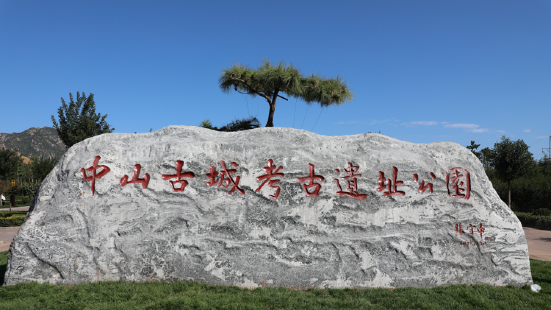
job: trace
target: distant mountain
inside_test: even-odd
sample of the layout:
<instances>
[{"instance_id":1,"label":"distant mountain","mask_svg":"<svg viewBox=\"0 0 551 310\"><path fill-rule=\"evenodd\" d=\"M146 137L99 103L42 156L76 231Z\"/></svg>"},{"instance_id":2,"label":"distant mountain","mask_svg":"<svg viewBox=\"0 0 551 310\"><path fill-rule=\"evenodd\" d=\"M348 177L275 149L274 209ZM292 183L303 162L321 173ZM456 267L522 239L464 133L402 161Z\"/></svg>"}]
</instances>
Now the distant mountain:
<instances>
[{"instance_id":1,"label":"distant mountain","mask_svg":"<svg viewBox=\"0 0 551 310\"><path fill-rule=\"evenodd\" d=\"M37 157L54 157L58 159L62 157L66 150L65 146L59 137L55 128L49 127L45 127L41 128L37 127L33 127L23 132L10 134L4 133L0 133L0 148L3 146L10 149L17 149L21 155L28 157L34 156Z\"/></svg>"}]
</instances>

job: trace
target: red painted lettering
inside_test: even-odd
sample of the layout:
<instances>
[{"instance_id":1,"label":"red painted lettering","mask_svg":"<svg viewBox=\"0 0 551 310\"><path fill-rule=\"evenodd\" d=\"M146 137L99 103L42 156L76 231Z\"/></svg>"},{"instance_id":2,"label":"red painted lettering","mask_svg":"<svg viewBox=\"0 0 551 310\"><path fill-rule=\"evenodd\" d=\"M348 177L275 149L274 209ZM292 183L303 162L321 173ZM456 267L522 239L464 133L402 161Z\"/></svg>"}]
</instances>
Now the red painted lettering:
<instances>
[{"instance_id":1,"label":"red painted lettering","mask_svg":"<svg viewBox=\"0 0 551 310\"><path fill-rule=\"evenodd\" d=\"M425 186L425 182L423 179L418 189L419 193L423 193L428 189L429 189L429 193L433 193L433 184L431 183L427 183ZM416 182L418 182L418 175L416 174L413 175L415 183ZM433 180L437 179L436 178L435 176L431 171L430 175Z\"/></svg>"},{"instance_id":2,"label":"red painted lettering","mask_svg":"<svg viewBox=\"0 0 551 310\"><path fill-rule=\"evenodd\" d=\"M463 229L463 227L461 223L457 224L455 224L455 231L461 234L464 234L465 233Z\"/></svg>"},{"instance_id":3,"label":"red painted lettering","mask_svg":"<svg viewBox=\"0 0 551 310\"><path fill-rule=\"evenodd\" d=\"M309 163L309 165L310 175L306 177L300 177L296 179L301 183L305 183L303 184L303 188L306 194L306 196L311 197L315 197L319 196L319 191L321 188L321 184L313 182L316 180L323 181L325 180L323 176L319 175L315 175L314 171L315 167L313 164ZM315 188L313 192L309 192L308 189L312 187L316 187ZM307 184L304 182L310 182Z\"/></svg>"},{"instance_id":4,"label":"red painted lettering","mask_svg":"<svg viewBox=\"0 0 551 310\"><path fill-rule=\"evenodd\" d=\"M150 179L150 175L147 173L145 173L144 178L140 179L138 178L141 170L141 165L139 164L135 164L134 169L134 174L131 180L132 181L128 181L128 175L123 176L120 181L121 186L126 186L127 184L134 183L139 183L141 184L143 189L147 188Z\"/></svg>"},{"instance_id":5,"label":"red painted lettering","mask_svg":"<svg viewBox=\"0 0 551 310\"><path fill-rule=\"evenodd\" d=\"M349 161L347 169L345 167L345 171L348 175L344 177L341 177L341 179L346 180L348 179L347 184L348 182L348 192L343 191L340 185L340 181L338 179L334 179L337 184L338 189L337 193L338 195L351 197L357 199L364 199L369 196L366 194L359 194L357 190L357 177L361 177L361 174L355 174L358 170L360 166L353 166ZM335 173L340 173L340 169L335 169Z\"/></svg>"},{"instance_id":6,"label":"red painted lettering","mask_svg":"<svg viewBox=\"0 0 551 310\"><path fill-rule=\"evenodd\" d=\"M101 178L109 172L110 172L110 168L109 168L105 165L98 165L98 163L101 158L100 156L95 156L95 158L92 166L88 168L84 169L85 168L81 168L80 172L82 177L85 181L90 181L92 182L91 187L92 192L92 196L94 196L95 190L95 180ZM102 171L98 173L95 170L102 167ZM92 175L88 177L86 173L91 171Z\"/></svg>"},{"instance_id":7,"label":"red painted lettering","mask_svg":"<svg viewBox=\"0 0 551 310\"><path fill-rule=\"evenodd\" d=\"M484 226L483 228L481 222L478 228L477 227L477 231L480 235L481 240L482 238L482 234L483 234L485 230ZM485 240L488 240L487 236Z\"/></svg>"},{"instance_id":8,"label":"red painted lettering","mask_svg":"<svg viewBox=\"0 0 551 310\"><path fill-rule=\"evenodd\" d=\"M384 197L394 196L395 195L404 196L406 192L402 191L398 191L396 186L403 184L403 181L399 180L396 180L397 178L398 169L397 168L393 166L393 179L386 179L384 176L384 172L379 171L380 176L378 180L380 187L376 189L379 193L385 189L385 182L389 181L387 186L388 190L384 193Z\"/></svg>"},{"instance_id":9,"label":"red painted lettering","mask_svg":"<svg viewBox=\"0 0 551 310\"><path fill-rule=\"evenodd\" d=\"M167 175L163 174L162 176L163 180L167 180L175 178L177 180L173 181L169 181L174 192L184 192L185 187L189 184L187 181L182 179L183 177L194 178L195 174L192 172L183 172L182 169L184 162L180 160L176 160L176 174L174 175ZM181 183L180 187L176 188L174 185L178 183Z\"/></svg>"},{"instance_id":10,"label":"red painted lettering","mask_svg":"<svg viewBox=\"0 0 551 310\"><path fill-rule=\"evenodd\" d=\"M268 166L264 167L263 168L263 169L266 173L267 174L257 177L258 182L259 181L264 180L264 182L254 191L257 192L269 181L268 186L269 186L276 189L276 191L275 195L270 195L271 199L277 200L278 197L280 192L280 188L281 187L273 185L281 181L279 180L271 180L271 178L276 177L282 177L285 175L282 173L278 173L278 171L284 167L280 166L276 169L277 167L273 165L273 161L272 159L268 159Z\"/></svg>"},{"instance_id":11,"label":"red painted lettering","mask_svg":"<svg viewBox=\"0 0 551 310\"><path fill-rule=\"evenodd\" d=\"M470 224L469 225L467 228L470 232L471 236L472 235L474 234L474 229L476 227Z\"/></svg>"},{"instance_id":12,"label":"red painted lettering","mask_svg":"<svg viewBox=\"0 0 551 310\"><path fill-rule=\"evenodd\" d=\"M465 169L460 167L451 168L446 175L446 180L448 195L454 198L465 198L467 201L470 197L471 186L470 181L470 173ZM450 189L450 185L455 193L452 196Z\"/></svg>"},{"instance_id":13,"label":"red painted lettering","mask_svg":"<svg viewBox=\"0 0 551 310\"><path fill-rule=\"evenodd\" d=\"M233 178L230 174L234 174L238 171L235 169L227 169L226 165L224 161L220 161L221 165L222 165L223 171L217 172L215 167L213 166L210 167L210 173L207 174L207 176L210 180L206 185L210 187L218 183L218 187L223 186L221 187L228 188L230 184L234 185L228 193L231 194L236 190L244 196L244 190L238 187L239 182L240 180L240 176L237 176L235 180ZM231 162L232 166L236 167L239 165L235 162ZM220 178L217 179L218 174L220 174Z\"/></svg>"}]
</instances>

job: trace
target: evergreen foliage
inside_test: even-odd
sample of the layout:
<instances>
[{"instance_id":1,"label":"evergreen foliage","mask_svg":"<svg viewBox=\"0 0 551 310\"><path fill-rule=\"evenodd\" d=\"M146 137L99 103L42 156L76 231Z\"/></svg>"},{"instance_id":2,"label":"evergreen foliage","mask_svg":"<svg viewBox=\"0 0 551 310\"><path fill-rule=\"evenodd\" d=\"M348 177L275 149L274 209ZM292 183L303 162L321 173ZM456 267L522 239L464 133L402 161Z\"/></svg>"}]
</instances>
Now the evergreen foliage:
<instances>
[{"instance_id":1,"label":"evergreen foliage","mask_svg":"<svg viewBox=\"0 0 551 310\"><path fill-rule=\"evenodd\" d=\"M58 162L58 160L54 158L49 158L41 157L37 158L32 156L30 166L32 173L33 179L40 182L48 175Z\"/></svg>"},{"instance_id":2,"label":"evergreen foliage","mask_svg":"<svg viewBox=\"0 0 551 310\"><path fill-rule=\"evenodd\" d=\"M482 156L481 152L477 151L476 151L480 145L481 144L475 144L475 141L473 140L471 140L471 145L470 145L465 148L469 149L480 161L482 158Z\"/></svg>"},{"instance_id":3,"label":"evergreen foliage","mask_svg":"<svg viewBox=\"0 0 551 310\"><path fill-rule=\"evenodd\" d=\"M476 144L474 140L471 140L471 145L465 147L470 150L481 162L489 179L493 179L495 176L495 171L491 165L492 151L491 149L487 147L481 150L482 151L477 151L477 150L480 145L481 144Z\"/></svg>"},{"instance_id":4,"label":"evergreen foliage","mask_svg":"<svg viewBox=\"0 0 551 310\"><path fill-rule=\"evenodd\" d=\"M511 181L527 174L532 166L534 162L532 155L528 150L528 146L522 140L512 141L504 136L502 136L502 142L495 143L491 158L491 164L495 171L498 178L508 183L508 204L511 208Z\"/></svg>"},{"instance_id":5,"label":"evergreen foliage","mask_svg":"<svg viewBox=\"0 0 551 310\"><path fill-rule=\"evenodd\" d=\"M259 120L255 117L251 117L238 120L237 119L219 128L211 124L210 120L206 119L199 124L199 128L200 127L206 128L218 131L229 132L234 132L253 129L260 127Z\"/></svg>"},{"instance_id":6,"label":"evergreen foliage","mask_svg":"<svg viewBox=\"0 0 551 310\"><path fill-rule=\"evenodd\" d=\"M523 212L532 212L538 209L545 208L551 210L551 178L540 175L536 176L527 176L510 181L510 191L515 194L511 196L511 207L514 211ZM497 193L504 202L508 203L509 189L508 182L504 182L497 178L491 180L493 186Z\"/></svg>"},{"instance_id":7,"label":"evergreen foliage","mask_svg":"<svg viewBox=\"0 0 551 310\"><path fill-rule=\"evenodd\" d=\"M551 160L545 156L539 160L534 160L526 145L521 140L514 142L502 136L502 141L495 144L496 148L492 149L487 147L476 153L483 164L486 173L497 193L504 202L508 203L515 212L532 212L539 209L538 217L541 210L547 210L551 213ZM506 154L512 154L510 158L524 157L524 167L511 169L517 169L515 175L509 175L510 179L503 178L503 175L498 176L496 163L506 161L502 158L507 158ZM472 140L471 145L466 147L474 153L479 146ZM515 147L510 144L516 145L517 148L516 153L511 151ZM511 197L510 193L515 193Z\"/></svg>"},{"instance_id":8,"label":"evergreen foliage","mask_svg":"<svg viewBox=\"0 0 551 310\"><path fill-rule=\"evenodd\" d=\"M286 65L282 61L274 67L268 60L264 60L262 64L257 69L253 69L241 64L234 64L232 67L222 70L222 74L219 79L220 88L225 93L229 93L232 89L240 93L250 95L254 97L259 96L265 99L269 105L269 115L266 127L274 127L273 120L276 104L278 97L288 101L288 98L281 96L282 92L288 96L303 100L308 104L317 103L324 107L332 105L339 105L345 102L353 100L353 95L347 84L340 77L332 78L325 78L319 75L313 74L305 78L293 64Z\"/></svg>"},{"instance_id":9,"label":"evergreen foliage","mask_svg":"<svg viewBox=\"0 0 551 310\"><path fill-rule=\"evenodd\" d=\"M23 161L19 155L16 150L7 149L3 147L0 150L0 180L7 180L16 179L19 168Z\"/></svg>"},{"instance_id":10,"label":"evergreen foliage","mask_svg":"<svg viewBox=\"0 0 551 310\"><path fill-rule=\"evenodd\" d=\"M77 99L75 103L71 92L69 106L61 96L62 105L58 110L59 126L53 115L51 116L54 127L57 131L60 138L66 146L68 148L77 143L91 137L105 133L110 133L114 131L105 120L107 115L96 114L95 109L94 94L91 93L87 98L83 91L82 96L77 91Z\"/></svg>"}]
</instances>

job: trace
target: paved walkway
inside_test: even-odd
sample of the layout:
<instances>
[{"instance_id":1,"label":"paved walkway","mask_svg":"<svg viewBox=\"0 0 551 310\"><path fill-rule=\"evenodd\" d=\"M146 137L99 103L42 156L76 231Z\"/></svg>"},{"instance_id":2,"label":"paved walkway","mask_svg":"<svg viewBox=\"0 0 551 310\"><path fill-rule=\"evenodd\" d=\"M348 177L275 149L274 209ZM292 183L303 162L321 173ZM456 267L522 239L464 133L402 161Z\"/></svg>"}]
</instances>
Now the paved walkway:
<instances>
[{"instance_id":1,"label":"paved walkway","mask_svg":"<svg viewBox=\"0 0 551 310\"><path fill-rule=\"evenodd\" d=\"M15 235L19 229L21 227L0 227L0 252L8 251L11 243Z\"/></svg>"},{"instance_id":2,"label":"paved walkway","mask_svg":"<svg viewBox=\"0 0 551 310\"><path fill-rule=\"evenodd\" d=\"M529 255L531 259L542 260L547 261L551 261L551 231L544 230L540 230L532 228L524 227L525 234L527 239Z\"/></svg>"},{"instance_id":3,"label":"paved walkway","mask_svg":"<svg viewBox=\"0 0 551 310\"><path fill-rule=\"evenodd\" d=\"M27 211L29 210L29 206L25 206L23 207L14 207L10 209L13 211ZM3 211L10 211L10 210L9 206L8 208L0 208L0 212Z\"/></svg>"},{"instance_id":4,"label":"paved walkway","mask_svg":"<svg viewBox=\"0 0 551 310\"><path fill-rule=\"evenodd\" d=\"M0 227L0 252L7 251L9 250L9 247L15 235L16 234L20 227ZM29 207L30 206L26 206L24 207L16 207L12 208L12 211L28 211ZM0 208L0 212L3 211L9 211L9 208Z\"/></svg>"}]
</instances>

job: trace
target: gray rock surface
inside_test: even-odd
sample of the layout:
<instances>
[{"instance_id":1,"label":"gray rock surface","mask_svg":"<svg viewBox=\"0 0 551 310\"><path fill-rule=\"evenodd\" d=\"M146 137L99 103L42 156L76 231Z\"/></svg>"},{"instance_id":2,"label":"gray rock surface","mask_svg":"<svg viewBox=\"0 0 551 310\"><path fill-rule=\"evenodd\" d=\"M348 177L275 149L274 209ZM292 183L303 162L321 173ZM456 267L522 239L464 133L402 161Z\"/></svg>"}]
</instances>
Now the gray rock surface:
<instances>
[{"instance_id":1,"label":"gray rock surface","mask_svg":"<svg viewBox=\"0 0 551 310\"><path fill-rule=\"evenodd\" d=\"M106 134L88 139L70 148L43 183L26 220L11 244L5 284L34 281L67 284L112 280L137 281L160 280L191 280L253 288L258 286L358 288L379 287L430 287L458 283L504 285L532 284L526 239L519 220L498 197L477 158L465 148L453 143L414 144L375 134L330 137L288 128L263 128L237 133L224 133L196 127L170 126L152 133L138 134ZM136 163L141 165L140 180L148 173L149 184L132 183ZM233 181L226 179L220 187L220 173L216 184L208 177L224 171L223 162ZM175 184L177 161L181 161L181 179L188 183L181 192L183 181ZM95 182L91 182L94 159L100 156L97 168ZM309 175L311 163L316 185L303 178ZM277 176L262 179L269 172ZM273 168L269 168L268 159L273 161ZM86 179L80 174L84 167Z\"/></svg>"}]
</instances>

